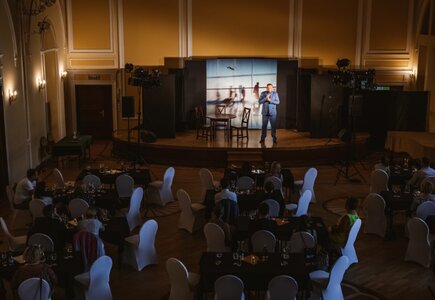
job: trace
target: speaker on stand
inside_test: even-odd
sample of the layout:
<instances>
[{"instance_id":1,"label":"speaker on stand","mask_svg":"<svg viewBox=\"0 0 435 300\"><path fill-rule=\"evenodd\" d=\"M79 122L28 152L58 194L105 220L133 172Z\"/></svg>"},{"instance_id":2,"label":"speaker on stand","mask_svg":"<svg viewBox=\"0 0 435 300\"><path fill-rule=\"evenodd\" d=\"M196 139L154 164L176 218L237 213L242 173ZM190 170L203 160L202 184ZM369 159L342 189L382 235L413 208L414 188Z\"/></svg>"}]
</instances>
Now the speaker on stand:
<instances>
[{"instance_id":1,"label":"speaker on stand","mask_svg":"<svg viewBox=\"0 0 435 300\"><path fill-rule=\"evenodd\" d=\"M134 97L132 96L123 96L122 99L122 118L127 118L128 130L128 145L129 151L128 151L130 154L130 145L131 141L130 130L130 118L134 116L135 112L134 103Z\"/></svg>"}]
</instances>

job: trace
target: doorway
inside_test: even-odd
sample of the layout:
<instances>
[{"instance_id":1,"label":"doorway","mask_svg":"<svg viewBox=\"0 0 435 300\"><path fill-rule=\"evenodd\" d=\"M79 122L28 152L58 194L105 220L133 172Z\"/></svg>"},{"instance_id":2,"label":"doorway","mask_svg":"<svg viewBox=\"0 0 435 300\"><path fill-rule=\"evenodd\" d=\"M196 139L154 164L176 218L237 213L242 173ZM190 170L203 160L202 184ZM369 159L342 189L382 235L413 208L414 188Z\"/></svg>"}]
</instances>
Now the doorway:
<instances>
[{"instance_id":1,"label":"doorway","mask_svg":"<svg viewBox=\"0 0 435 300\"><path fill-rule=\"evenodd\" d=\"M112 108L112 85L76 85L75 88L77 116L77 131L81 134L87 134L91 135L96 139L108 139L112 138L113 129Z\"/></svg>"}]
</instances>

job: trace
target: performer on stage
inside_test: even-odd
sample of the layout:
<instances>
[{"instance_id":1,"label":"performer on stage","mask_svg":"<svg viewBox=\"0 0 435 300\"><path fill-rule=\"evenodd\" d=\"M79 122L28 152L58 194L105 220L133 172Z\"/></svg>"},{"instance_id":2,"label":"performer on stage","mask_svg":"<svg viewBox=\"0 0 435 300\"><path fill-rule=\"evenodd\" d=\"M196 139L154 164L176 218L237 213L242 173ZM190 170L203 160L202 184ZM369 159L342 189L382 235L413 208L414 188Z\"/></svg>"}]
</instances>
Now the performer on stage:
<instances>
[{"instance_id":1,"label":"performer on stage","mask_svg":"<svg viewBox=\"0 0 435 300\"><path fill-rule=\"evenodd\" d=\"M275 91L273 91L274 86L270 83L266 86L266 91L262 92L259 99L259 104L263 104L262 107L262 131L260 143L264 143L267 133L267 128L269 121L271 125L271 133L274 143L277 143L276 130L276 120L277 110L276 106L280 103L278 93Z\"/></svg>"}]
</instances>

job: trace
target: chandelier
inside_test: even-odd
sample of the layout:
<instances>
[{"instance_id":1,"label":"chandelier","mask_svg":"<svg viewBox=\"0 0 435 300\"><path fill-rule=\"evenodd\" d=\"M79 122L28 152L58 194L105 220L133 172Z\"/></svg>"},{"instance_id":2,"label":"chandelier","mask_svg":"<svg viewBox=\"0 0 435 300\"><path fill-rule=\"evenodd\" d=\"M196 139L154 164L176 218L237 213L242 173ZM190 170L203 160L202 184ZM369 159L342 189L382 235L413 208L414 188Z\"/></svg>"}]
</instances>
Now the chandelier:
<instances>
[{"instance_id":1,"label":"chandelier","mask_svg":"<svg viewBox=\"0 0 435 300\"><path fill-rule=\"evenodd\" d=\"M39 15L41 13L45 11L45 9L53 5L56 1L57 0L31 0L30 6L28 10L27 8L25 11L28 15L33 16Z\"/></svg>"}]
</instances>

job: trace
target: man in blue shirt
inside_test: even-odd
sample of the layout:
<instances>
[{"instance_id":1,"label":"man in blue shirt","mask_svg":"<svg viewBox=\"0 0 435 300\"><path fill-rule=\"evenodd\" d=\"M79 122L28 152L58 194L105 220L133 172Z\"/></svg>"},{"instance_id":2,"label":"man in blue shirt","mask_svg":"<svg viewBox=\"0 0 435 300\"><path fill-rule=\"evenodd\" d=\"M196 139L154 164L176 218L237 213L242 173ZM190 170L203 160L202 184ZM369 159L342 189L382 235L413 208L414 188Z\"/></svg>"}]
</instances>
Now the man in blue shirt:
<instances>
[{"instance_id":1,"label":"man in blue shirt","mask_svg":"<svg viewBox=\"0 0 435 300\"><path fill-rule=\"evenodd\" d=\"M273 90L273 86L270 82L266 87L266 91L262 92L259 99L259 104L262 104L262 131L260 143L264 143L267 133L267 128L269 121L271 125L271 133L274 143L277 143L276 130L276 119L277 111L276 106L280 103L278 93Z\"/></svg>"}]
</instances>

